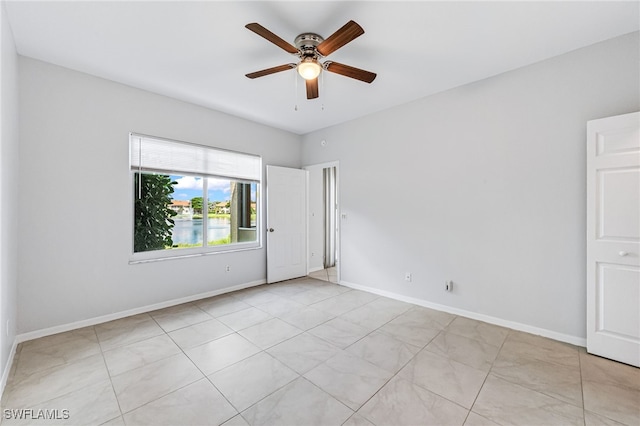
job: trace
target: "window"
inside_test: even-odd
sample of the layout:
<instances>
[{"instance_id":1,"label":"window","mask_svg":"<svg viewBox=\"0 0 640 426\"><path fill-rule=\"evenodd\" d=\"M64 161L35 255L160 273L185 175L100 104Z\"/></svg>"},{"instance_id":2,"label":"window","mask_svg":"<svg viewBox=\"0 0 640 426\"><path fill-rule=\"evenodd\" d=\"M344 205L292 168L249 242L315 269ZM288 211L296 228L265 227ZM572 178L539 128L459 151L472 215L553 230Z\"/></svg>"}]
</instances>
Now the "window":
<instances>
[{"instance_id":1,"label":"window","mask_svg":"<svg viewBox=\"0 0 640 426\"><path fill-rule=\"evenodd\" d=\"M205 254L217 252L260 247L260 234L258 230L260 221L259 200L261 177L261 158L257 156L136 134L130 135L130 148L131 178L133 193L133 248L132 262L163 258Z\"/></svg>"}]
</instances>

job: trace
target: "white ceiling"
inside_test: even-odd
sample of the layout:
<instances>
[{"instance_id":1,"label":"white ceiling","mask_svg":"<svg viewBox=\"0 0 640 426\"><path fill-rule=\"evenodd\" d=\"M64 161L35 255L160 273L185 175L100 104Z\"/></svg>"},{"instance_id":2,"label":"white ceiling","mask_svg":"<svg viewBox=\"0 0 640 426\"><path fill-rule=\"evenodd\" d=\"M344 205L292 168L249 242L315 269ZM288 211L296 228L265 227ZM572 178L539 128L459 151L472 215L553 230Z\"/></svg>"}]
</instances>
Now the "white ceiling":
<instances>
[{"instance_id":1,"label":"white ceiling","mask_svg":"<svg viewBox=\"0 0 640 426\"><path fill-rule=\"evenodd\" d=\"M332 125L536 62L639 29L639 2L396 2L316 2L298 1L276 2L213 1L185 2L80 1L58 2L7 1L6 9L19 54L31 57L200 105L301 134ZM296 81L296 72L288 71L252 80L245 77L246 73L295 61L294 57L243 27L248 23L257 22L291 43L301 32L315 32L326 38L352 18L364 28L365 34L330 55L328 59L376 72L378 78L370 85L335 74L325 72L320 84L320 98L306 101L303 80Z\"/></svg>"}]
</instances>

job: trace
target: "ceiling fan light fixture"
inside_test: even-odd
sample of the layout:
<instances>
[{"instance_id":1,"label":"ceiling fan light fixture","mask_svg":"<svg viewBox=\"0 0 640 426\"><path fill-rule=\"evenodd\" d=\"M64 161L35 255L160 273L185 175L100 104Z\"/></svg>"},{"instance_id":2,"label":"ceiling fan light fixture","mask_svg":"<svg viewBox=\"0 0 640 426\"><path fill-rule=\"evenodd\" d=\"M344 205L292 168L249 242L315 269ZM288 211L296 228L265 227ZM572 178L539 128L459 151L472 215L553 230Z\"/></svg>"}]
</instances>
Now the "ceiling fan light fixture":
<instances>
[{"instance_id":1,"label":"ceiling fan light fixture","mask_svg":"<svg viewBox=\"0 0 640 426\"><path fill-rule=\"evenodd\" d=\"M298 72L301 77L306 80L312 80L318 77L322 69L322 67L318 61L314 58L305 58L298 64L297 69Z\"/></svg>"},{"instance_id":2,"label":"ceiling fan light fixture","mask_svg":"<svg viewBox=\"0 0 640 426\"><path fill-rule=\"evenodd\" d=\"M297 36L294 42L295 46L289 43L258 23L246 24L246 28L287 52L293 54L299 58L299 62L281 65L246 74L247 78L254 79L296 68L298 73L305 81L307 99L315 99L319 97L318 91L319 87L318 77L323 70L368 83L372 82L376 78L376 74L368 71L331 61L320 62L320 59L325 57L364 34L364 30L355 22L351 20L326 39L315 33L303 33Z\"/></svg>"}]
</instances>

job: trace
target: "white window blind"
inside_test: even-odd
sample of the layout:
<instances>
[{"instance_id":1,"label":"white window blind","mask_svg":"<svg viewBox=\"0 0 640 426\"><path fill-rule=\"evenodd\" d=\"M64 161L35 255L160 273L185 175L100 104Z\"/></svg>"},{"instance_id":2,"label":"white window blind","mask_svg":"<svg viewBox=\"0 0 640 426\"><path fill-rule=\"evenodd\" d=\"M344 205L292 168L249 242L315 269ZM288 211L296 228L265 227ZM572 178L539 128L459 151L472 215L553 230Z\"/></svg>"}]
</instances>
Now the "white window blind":
<instances>
[{"instance_id":1,"label":"white window blind","mask_svg":"<svg viewBox=\"0 0 640 426\"><path fill-rule=\"evenodd\" d=\"M262 176L261 169L261 157L253 155L229 151L198 145L160 139L131 133L130 138L130 156L131 168L136 170L169 172L177 174L182 174L186 173L209 176L225 177L250 181L260 181Z\"/></svg>"}]
</instances>

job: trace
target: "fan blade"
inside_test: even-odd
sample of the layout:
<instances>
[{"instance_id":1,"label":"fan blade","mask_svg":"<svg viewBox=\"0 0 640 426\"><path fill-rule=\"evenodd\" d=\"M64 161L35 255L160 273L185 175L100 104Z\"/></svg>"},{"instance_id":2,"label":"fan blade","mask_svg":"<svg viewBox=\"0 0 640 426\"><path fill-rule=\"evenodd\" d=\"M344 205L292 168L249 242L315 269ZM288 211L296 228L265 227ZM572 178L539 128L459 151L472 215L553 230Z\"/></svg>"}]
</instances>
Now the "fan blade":
<instances>
[{"instance_id":1,"label":"fan blade","mask_svg":"<svg viewBox=\"0 0 640 426\"><path fill-rule=\"evenodd\" d=\"M316 78L312 80L306 80L306 85L307 99L313 99L318 98L319 94L318 89L318 78Z\"/></svg>"},{"instance_id":2,"label":"fan blade","mask_svg":"<svg viewBox=\"0 0 640 426\"><path fill-rule=\"evenodd\" d=\"M280 72L296 68L296 64L290 63L292 64L287 64L274 67L258 71L252 73L246 74L246 77L253 79Z\"/></svg>"},{"instance_id":3,"label":"fan blade","mask_svg":"<svg viewBox=\"0 0 640 426\"><path fill-rule=\"evenodd\" d=\"M261 36L289 53L294 54L298 54L298 49L286 41L270 31L264 27L257 23L251 23L244 26L248 29Z\"/></svg>"},{"instance_id":4,"label":"fan blade","mask_svg":"<svg viewBox=\"0 0 640 426\"><path fill-rule=\"evenodd\" d=\"M335 62L328 61L324 63L324 68L328 71L368 83L372 83L377 76L377 74L364 70Z\"/></svg>"},{"instance_id":5,"label":"fan blade","mask_svg":"<svg viewBox=\"0 0 640 426\"><path fill-rule=\"evenodd\" d=\"M355 21L351 20L346 24L335 32L316 47L318 51L322 56L327 56L338 49L357 38L365 32Z\"/></svg>"}]
</instances>

